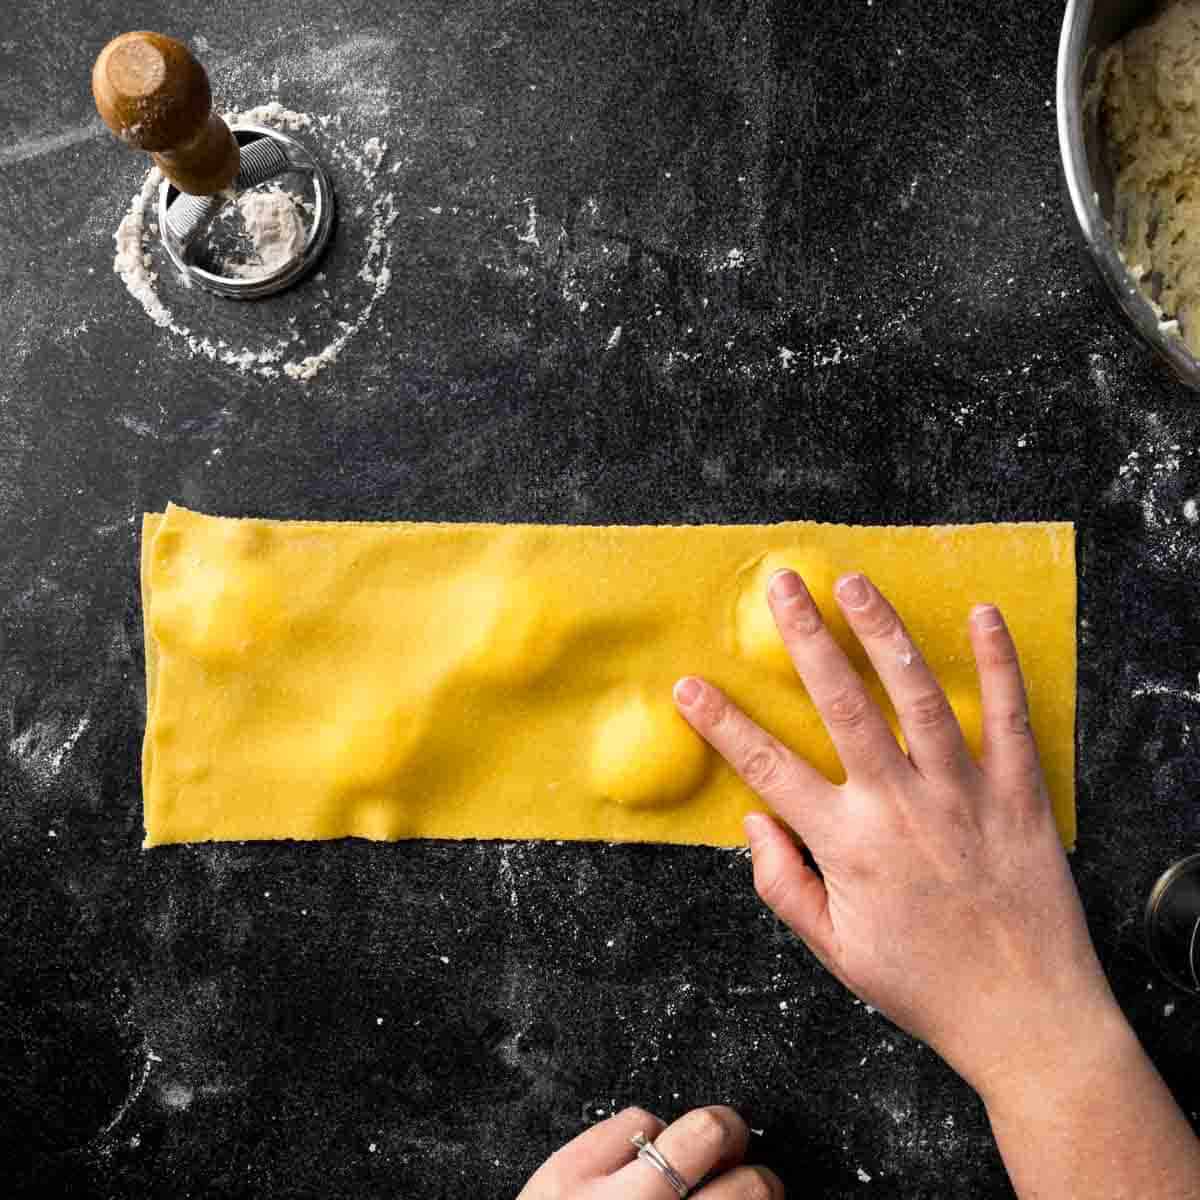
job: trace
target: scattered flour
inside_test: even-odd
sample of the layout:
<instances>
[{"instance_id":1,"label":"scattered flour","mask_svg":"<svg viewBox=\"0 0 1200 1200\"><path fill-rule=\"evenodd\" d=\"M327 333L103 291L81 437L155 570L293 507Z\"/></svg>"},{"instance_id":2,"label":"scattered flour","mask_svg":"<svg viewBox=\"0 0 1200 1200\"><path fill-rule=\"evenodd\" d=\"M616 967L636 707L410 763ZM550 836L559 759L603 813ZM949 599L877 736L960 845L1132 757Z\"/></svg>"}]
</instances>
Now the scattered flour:
<instances>
[{"instance_id":1,"label":"scattered flour","mask_svg":"<svg viewBox=\"0 0 1200 1200\"><path fill-rule=\"evenodd\" d=\"M522 243L540 248L541 242L538 233L538 214L535 199L527 197L524 202L527 206L527 219L525 231L517 234L517 240Z\"/></svg>"},{"instance_id":2,"label":"scattered flour","mask_svg":"<svg viewBox=\"0 0 1200 1200\"><path fill-rule=\"evenodd\" d=\"M836 342L828 352L821 351L814 354L812 361L814 367L835 366L840 365L846 357L845 348Z\"/></svg>"},{"instance_id":3,"label":"scattered flour","mask_svg":"<svg viewBox=\"0 0 1200 1200\"><path fill-rule=\"evenodd\" d=\"M388 148L386 143L382 143L379 138L373 136L364 143L362 154L357 162L360 171L368 181L373 180L379 169Z\"/></svg>"},{"instance_id":4,"label":"scattered flour","mask_svg":"<svg viewBox=\"0 0 1200 1200\"><path fill-rule=\"evenodd\" d=\"M227 125L242 124L256 124L291 132L311 130L314 125L314 118L311 114L289 110L277 99L266 104L245 110L231 110L221 114Z\"/></svg>"},{"instance_id":5,"label":"scattered flour","mask_svg":"<svg viewBox=\"0 0 1200 1200\"><path fill-rule=\"evenodd\" d=\"M497 870L501 889L506 891L512 917L518 919L520 906L517 884L517 878L510 855L517 847L512 843L500 843Z\"/></svg>"},{"instance_id":6,"label":"scattered flour","mask_svg":"<svg viewBox=\"0 0 1200 1200\"><path fill-rule=\"evenodd\" d=\"M342 331L319 352L298 361L290 361L283 364L283 370L292 379L303 381L312 379L318 372L335 362L349 341L359 334L372 317L376 305L389 289L392 279L390 264L392 245L386 237L397 217L393 194L389 193L375 199L367 252L357 277L372 287L370 297L353 322L341 322Z\"/></svg>"},{"instance_id":7,"label":"scattered flour","mask_svg":"<svg viewBox=\"0 0 1200 1200\"><path fill-rule=\"evenodd\" d=\"M162 176L156 166L149 171L139 192L134 195L129 208L114 234L116 249L114 271L121 277L130 293L140 304L156 326L169 328L174 324L172 314L160 301L155 285L158 277L150 268L151 259L145 248L150 236L146 227L145 212L157 194Z\"/></svg>"},{"instance_id":8,"label":"scattered flour","mask_svg":"<svg viewBox=\"0 0 1200 1200\"><path fill-rule=\"evenodd\" d=\"M1103 497L1107 502L1133 502L1141 509L1147 537L1141 551L1148 566L1173 575L1193 569L1200 561L1200 548L1197 544L1194 526L1200 515L1195 500L1186 493L1195 457L1184 430L1167 416L1151 411L1139 418L1142 427L1136 443L1119 466Z\"/></svg>"},{"instance_id":9,"label":"scattered flour","mask_svg":"<svg viewBox=\"0 0 1200 1200\"><path fill-rule=\"evenodd\" d=\"M1145 679L1131 686L1130 695L1133 699L1148 696L1167 696L1186 700L1196 704L1200 704L1200 690L1190 689L1180 686L1176 683L1150 679Z\"/></svg>"},{"instance_id":10,"label":"scattered flour","mask_svg":"<svg viewBox=\"0 0 1200 1200\"><path fill-rule=\"evenodd\" d=\"M60 771L64 760L71 752L89 726L91 719L89 714L84 714L80 719L74 729L57 749L49 756L48 761L51 770L56 774Z\"/></svg>"},{"instance_id":11,"label":"scattered flour","mask_svg":"<svg viewBox=\"0 0 1200 1200\"><path fill-rule=\"evenodd\" d=\"M104 1125L92 1140L92 1145L101 1144L124 1119L144 1091L155 1063L161 1063L162 1058L143 1042L145 1057L135 1078L131 1078L129 1091L110 1120Z\"/></svg>"},{"instance_id":12,"label":"scattered flour","mask_svg":"<svg viewBox=\"0 0 1200 1200\"><path fill-rule=\"evenodd\" d=\"M92 717L86 712L68 734L54 719L34 722L8 740L8 751L12 758L34 775L41 777L54 776L60 773L64 763L90 725Z\"/></svg>"},{"instance_id":13,"label":"scattered flour","mask_svg":"<svg viewBox=\"0 0 1200 1200\"><path fill-rule=\"evenodd\" d=\"M163 1085L160 1091L160 1098L165 1108L174 1111L182 1111L190 1108L194 1098L194 1090L186 1084L173 1081Z\"/></svg>"}]
</instances>

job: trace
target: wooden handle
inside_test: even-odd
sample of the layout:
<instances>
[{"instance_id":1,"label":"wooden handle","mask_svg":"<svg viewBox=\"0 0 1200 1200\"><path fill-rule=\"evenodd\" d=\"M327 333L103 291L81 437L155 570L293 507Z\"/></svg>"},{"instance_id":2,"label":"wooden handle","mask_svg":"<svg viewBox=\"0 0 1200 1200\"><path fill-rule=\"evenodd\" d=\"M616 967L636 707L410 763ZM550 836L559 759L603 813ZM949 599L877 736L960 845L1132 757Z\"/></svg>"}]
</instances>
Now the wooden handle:
<instances>
[{"instance_id":1,"label":"wooden handle","mask_svg":"<svg viewBox=\"0 0 1200 1200\"><path fill-rule=\"evenodd\" d=\"M241 166L238 144L223 120L212 111L209 81L203 68L183 43L158 33L141 31L122 34L104 47L95 63L92 76L93 93L99 113L110 129L127 144L149 151L164 175L182 191L201 196L231 188Z\"/></svg>"}]
</instances>

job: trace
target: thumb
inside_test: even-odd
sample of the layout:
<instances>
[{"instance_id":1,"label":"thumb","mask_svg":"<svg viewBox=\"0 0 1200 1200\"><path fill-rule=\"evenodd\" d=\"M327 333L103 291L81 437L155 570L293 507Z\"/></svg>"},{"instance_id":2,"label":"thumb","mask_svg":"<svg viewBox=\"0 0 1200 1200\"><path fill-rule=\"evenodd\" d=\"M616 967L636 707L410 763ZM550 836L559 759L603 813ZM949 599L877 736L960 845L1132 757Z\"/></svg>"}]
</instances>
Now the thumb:
<instances>
[{"instance_id":1,"label":"thumb","mask_svg":"<svg viewBox=\"0 0 1200 1200\"><path fill-rule=\"evenodd\" d=\"M802 939L823 963L828 965L833 944L833 928L829 913L826 888L820 876L805 863L802 853L791 837L774 818L764 813L751 813L744 820L744 826L751 848L755 889L764 903Z\"/></svg>"}]
</instances>

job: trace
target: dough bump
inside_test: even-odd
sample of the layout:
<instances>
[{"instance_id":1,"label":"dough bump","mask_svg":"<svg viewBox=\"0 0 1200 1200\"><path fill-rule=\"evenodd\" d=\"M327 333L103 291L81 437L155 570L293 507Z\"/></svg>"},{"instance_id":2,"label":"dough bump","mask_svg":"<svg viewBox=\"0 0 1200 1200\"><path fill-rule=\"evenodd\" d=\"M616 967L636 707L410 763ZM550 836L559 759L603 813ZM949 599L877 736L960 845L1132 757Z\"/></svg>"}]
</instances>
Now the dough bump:
<instances>
[{"instance_id":1,"label":"dough bump","mask_svg":"<svg viewBox=\"0 0 1200 1200\"><path fill-rule=\"evenodd\" d=\"M641 694L625 698L602 717L595 732L591 755L591 777L593 786L602 797L626 808L669 807L683 802L701 786L709 765L709 748L676 711L668 694L666 699L650 699Z\"/></svg>"}]
</instances>

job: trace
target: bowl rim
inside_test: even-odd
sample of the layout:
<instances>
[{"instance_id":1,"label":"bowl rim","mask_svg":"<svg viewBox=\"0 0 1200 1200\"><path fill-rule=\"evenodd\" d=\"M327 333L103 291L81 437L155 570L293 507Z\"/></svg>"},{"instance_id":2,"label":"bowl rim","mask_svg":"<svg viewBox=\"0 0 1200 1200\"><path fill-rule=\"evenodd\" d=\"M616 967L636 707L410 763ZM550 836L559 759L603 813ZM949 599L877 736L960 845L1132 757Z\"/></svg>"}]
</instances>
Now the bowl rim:
<instances>
[{"instance_id":1,"label":"bowl rim","mask_svg":"<svg viewBox=\"0 0 1200 1200\"><path fill-rule=\"evenodd\" d=\"M1072 217L1094 263L1111 294L1136 334L1168 363L1179 378L1191 388L1200 390L1200 366L1181 340L1161 331L1159 317L1120 257L1108 222L1100 208L1096 187L1088 163L1084 133L1084 101L1083 82L1089 51L1087 39L1095 4L1094 0L1068 0L1059 41L1056 87L1057 126L1061 164Z\"/></svg>"}]
</instances>

